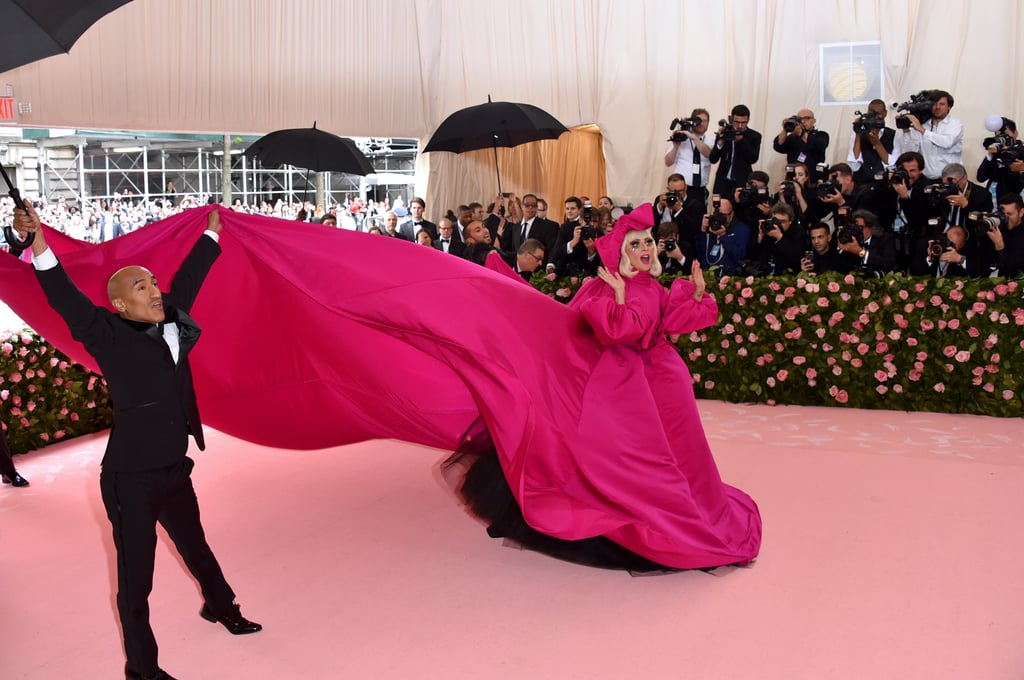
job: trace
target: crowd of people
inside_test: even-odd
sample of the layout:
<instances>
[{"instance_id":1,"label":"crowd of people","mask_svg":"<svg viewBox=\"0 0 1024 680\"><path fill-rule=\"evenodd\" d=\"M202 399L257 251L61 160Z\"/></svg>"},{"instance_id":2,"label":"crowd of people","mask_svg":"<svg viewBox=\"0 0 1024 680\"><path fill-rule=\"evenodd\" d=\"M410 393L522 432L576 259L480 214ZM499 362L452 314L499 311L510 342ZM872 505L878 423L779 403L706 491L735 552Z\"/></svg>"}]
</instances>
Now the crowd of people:
<instances>
[{"instance_id":1,"label":"crowd of people","mask_svg":"<svg viewBox=\"0 0 1024 680\"><path fill-rule=\"evenodd\" d=\"M659 257L664 271L686 273L695 260L705 269L754 276L834 271L878 275L899 271L915 275L986 277L1024 274L1024 230L1019 229L1024 212L1024 148L1012 119L992 116L987 122L986 156L972 177L961 158L965 126L950 114L955 100L949 93L936 90L924 92L909 112L898 113L895 128L888 127L886 104L876 99L853 123L846 161L829 166L825 162L832 137L817 127L814 112L805 108L784 119L770 146L786 158L785 177L774 180L756 167L761 155L763 135L749 127L750 109L738 104L712 131L708 110L695 108L689 118L675 120L663 164L671 169L664 190L653 199ZM231 208L239 212L315 222L402 239L481 262L489 250L498 250L509 265L527 279L539 268L560 275L595 276L601 261L594 241L612 230L616 218L630 209L617 209L611 198L566 197L561 223L547 218L548 201L533 194L501 194L487 205L476 201L432 213L437 221L428 220L425 200L363 201L355 198L324 206L301 201L247 204L237 199ZM85 204L81 209L62 200L36 204L43 221L81 240L100 243L206 201L207 197L170 195L145 202L127 195ZM0 218L9 222L13 202L3 201Z\"/></svg>"}]
</instances>

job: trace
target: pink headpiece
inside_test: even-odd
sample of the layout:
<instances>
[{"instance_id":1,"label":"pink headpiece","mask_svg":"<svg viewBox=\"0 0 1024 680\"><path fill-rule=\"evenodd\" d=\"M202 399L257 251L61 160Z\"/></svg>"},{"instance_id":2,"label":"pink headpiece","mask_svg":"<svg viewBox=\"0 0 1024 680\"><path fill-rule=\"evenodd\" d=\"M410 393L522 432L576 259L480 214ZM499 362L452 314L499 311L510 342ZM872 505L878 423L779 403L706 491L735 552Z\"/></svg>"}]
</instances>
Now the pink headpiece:
<instances>
[{"instance_id":1,"label":"pink headpiece","mask_svg":"<svg viewBox=\"0 0 1024 680\"><path fill-rule=\"evenodd\" d=\"M626 233L633 230L643 230L652 229L654 225L654 218L653 209L650 203L645 203L635 208L628 214L624 215L617 220L612 231L595 241L595 246L598 251L603 265L613 272L618 270L619 263L621 256L622 246Z\"/></svg>"}]
</instances>

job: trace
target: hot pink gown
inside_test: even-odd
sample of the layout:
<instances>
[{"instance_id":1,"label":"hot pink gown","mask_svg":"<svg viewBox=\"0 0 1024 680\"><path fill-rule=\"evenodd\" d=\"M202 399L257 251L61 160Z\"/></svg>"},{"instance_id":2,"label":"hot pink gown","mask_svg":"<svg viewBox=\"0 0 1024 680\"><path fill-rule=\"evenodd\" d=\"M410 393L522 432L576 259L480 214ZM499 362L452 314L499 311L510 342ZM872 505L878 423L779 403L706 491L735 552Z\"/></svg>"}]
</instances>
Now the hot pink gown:
<instances>
[{"instance_id":1,"label":"hot pink gown","mask_svg":"<svg viewBox=\"0 0 1024 680\"><path fill-rule=\"evenodd\" d=\"M469 432L486 433L494 444L509 485L528 523L542 533L565 541L602 536L660 565L683 568L750 562L759 552L760 522L755 504L743 493L721 482L703 431L685 364L662 336L712 325L717 312L710 296L697 305L681 280L669 291L645 277L629 282L627 306L616 307L604 282L588 282L569 308L511 278L423 246L385 237L223 211L222 253L203 286L192 313L204 332L191 357L200 409L206 424L238 437L267 446L301 449L322 448L376 438L394 438L455 451ZM123 265L145 265L165 282L203 231L209 207L181 214L96 247L47 231L47 240L73 279L93 300L104 304L107 277ZM0 297L38 332L77 361L91 367L91 359L47 305L29 264L4 255L0 260Z\"/></svg>"}]
</instances>

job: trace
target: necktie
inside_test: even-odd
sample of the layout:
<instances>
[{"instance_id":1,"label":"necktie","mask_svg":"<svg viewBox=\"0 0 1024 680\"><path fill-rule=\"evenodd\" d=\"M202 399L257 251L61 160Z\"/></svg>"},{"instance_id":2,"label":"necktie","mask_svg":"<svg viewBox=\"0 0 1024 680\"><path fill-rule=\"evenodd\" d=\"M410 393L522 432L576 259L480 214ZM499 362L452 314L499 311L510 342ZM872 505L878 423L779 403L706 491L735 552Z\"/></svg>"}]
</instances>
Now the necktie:
<instances>
[{"instance_id":1,"label":"necktie","mask_svg":"<svg viewBox=\"0 0 1024 680\"><path fill-rule=\"evenodd\" d=\"M700 152L695 143L691 141L693 148L692 173L693 173L691 186L698 188L702 187L701 179L702 177L700 164L701 156Z\"/></svg>"},{"instance_id":2,"label":"necktie","mask_svg":"<svg viewBox=\"0 0 1024 680\"><path fill-rule=\"evenodd\" d=\"M529 228L529 221L524 221L523 223L521 236L523 241L527 240L528 236Z\"/></svg>"}]
</instances>

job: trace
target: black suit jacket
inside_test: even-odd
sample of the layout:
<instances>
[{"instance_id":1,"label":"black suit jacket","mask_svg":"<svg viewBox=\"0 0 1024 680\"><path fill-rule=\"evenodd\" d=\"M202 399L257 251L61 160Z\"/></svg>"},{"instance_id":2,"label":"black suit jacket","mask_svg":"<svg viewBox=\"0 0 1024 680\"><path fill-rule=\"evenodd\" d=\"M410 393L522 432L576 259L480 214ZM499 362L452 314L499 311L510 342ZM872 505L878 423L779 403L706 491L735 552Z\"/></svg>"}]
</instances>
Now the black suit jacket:
<instances>
[{"instance_id":1,"label":"black suit jacket","mask_svg":"<svg viewBox=\"0 0 1024 680\"><path fill-rule=\"evenodd\" d=\"M732 198L734 189L745 184L752 170L753 165L758 161L762 139L761 133L749 128L744 133L742 139L733 144L733 140L723 140L721 149L716 145L712 146L709 159L711 163L719 163L715 179L713 192L725 197ZM732 173L732 181L726 179L731 167Z\"/></svg>"},{"instance_id":2,"label":"black suit jacket","mask_svg":"<svg viewBox=\"0 0 1024 680\"><path fill-rule=\"evenodd\" d=\"M410 219L398 225L398 233L406 240L415 242L415 236L416 230L415 223ZM421 220L421 228L427 231L431 236L433 241L437 241L439 236L436 224L426 220Z\"/></svg>"},{"instance_id":3,"label":"black suit jacket","mask_svg":"<svg viewBox=\"0 0 1024 680\"><path fill-rule=\"evenodd\" d=\"M454 233L449 246L448 253L461 258L466 247L463 241L459 240ZM444 252L443 245L440 239L436 239L433 247L443 252ZM454 232L458 232L455 228Z\"/></svg>"},{"instance_id":4,"label":"black suit jacket","mask_svg":"<svg viewBox=\"0 0 1024 680\"><path fill-rule=\"evenodd\" d=\"M544 258L544 265L553 261L553 257L559 232L559 227L557 223L540 217L535 217L530 229L529 238L539 240L544 246L545 253ZM503 247L513 252L517 252L523 241L522 236L522 227L521 225L509 234L509 230L506 226L506 239L503 239Z\"/></svg>"},{"instance_id":5,"label":"black suit jacket","mask_svg":"<svg viewBox=\"0 0 1024 680\"><path fill-rule=\"evenodd\" d=\"M96 360L106 380L114 407L114 420L102 465L105 470L135 471L159 468L179 462L184 458L188 447L188 435L192 433L201 451L205 445L188 356L199 337L200 330L188 313L212 264L221 252L219 245L206 235L200 238L175 275L169 293L164 295L166 323L176 323L179 331L179 358L176 364L158 326L130 321L94 304L72 282L61 265L49 270L37 271L37 276L50 304L66 322L72 334Z\"/></svg>"}]
</instances>

